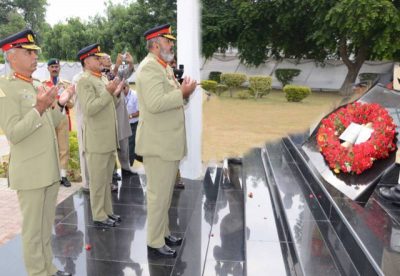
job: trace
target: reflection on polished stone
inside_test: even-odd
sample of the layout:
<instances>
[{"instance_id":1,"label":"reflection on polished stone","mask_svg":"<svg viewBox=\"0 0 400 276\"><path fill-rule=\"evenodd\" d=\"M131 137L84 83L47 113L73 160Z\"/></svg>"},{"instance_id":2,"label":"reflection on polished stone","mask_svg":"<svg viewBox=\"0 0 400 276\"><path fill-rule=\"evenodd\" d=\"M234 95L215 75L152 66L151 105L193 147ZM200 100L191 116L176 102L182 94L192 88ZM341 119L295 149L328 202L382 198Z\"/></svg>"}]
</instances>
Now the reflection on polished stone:
<instances>
[{"instance_id":1,"label":"reflection on polished stone","mask_svg":"<svg viewBox=\"0 0 400 276\"><path fill-rule=\"evenodd\" d=\"M70 272L74 275L106 276L123 275L203 275L204 269L209 267L208 262L218 262L224 259L225 264L218 264L220 271L230 271L230 267L234 267L234 271L240 271L240 275L244 275L243 266L244 260L243 241L243 196L236 190L224 190L224 194L219 195L221 179L221 169L212 166L207 172L203 181L197 181L185 180L186 186L185 190L174 190L169 217L171 233L176 236L183 238L182 246L173 246L177 251L178 255L176 259L170 259L155 257L148 254L146 240L146 222L147 216L145 183L140 182L141 178L135 175L130 178L123 178L118 193L112 194L114 212L122 217L122 221L115 228L101 229L93 226L90 204L90 197L83 193L78 192L68 198L59 205L56 211L56 218L52 238L52 244L55 264L58 269ZM7 270L2 270L2 275L25 275L21 247L21 241L19 237L0 247L0 264ZM213 248L209 249L210 238L213 242ZM227 265L239 261L235 266ZM228 257L233 261L225 261Z\"/></svg>"}]
</instances>

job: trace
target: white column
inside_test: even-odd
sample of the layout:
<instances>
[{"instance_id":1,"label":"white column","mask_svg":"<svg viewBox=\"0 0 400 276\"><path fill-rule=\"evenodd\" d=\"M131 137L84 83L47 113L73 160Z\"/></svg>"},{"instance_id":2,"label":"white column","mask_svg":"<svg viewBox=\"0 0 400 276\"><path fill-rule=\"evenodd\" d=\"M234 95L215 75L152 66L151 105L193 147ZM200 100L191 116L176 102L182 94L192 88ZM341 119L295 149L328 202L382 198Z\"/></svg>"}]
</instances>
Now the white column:
<instances>
[{"instance_id":1,"label":"white column","mask_svg":"<svg viewBox=\"0 0 400 276\"><path fill-rule=\"evenodd\" d=\"M200 82L200 5L198 0L177 0L177 64L184 64L184 75L189 76ZM192 95L188 104L185 110L186 122L186 131L188 151L187 156L182 160L180 168L182 176L187 178L194 179L199 178L202 174L201 146L202 136L202 95L201 88L198 86L196 90Z\"/></svg>"}]
</instances>

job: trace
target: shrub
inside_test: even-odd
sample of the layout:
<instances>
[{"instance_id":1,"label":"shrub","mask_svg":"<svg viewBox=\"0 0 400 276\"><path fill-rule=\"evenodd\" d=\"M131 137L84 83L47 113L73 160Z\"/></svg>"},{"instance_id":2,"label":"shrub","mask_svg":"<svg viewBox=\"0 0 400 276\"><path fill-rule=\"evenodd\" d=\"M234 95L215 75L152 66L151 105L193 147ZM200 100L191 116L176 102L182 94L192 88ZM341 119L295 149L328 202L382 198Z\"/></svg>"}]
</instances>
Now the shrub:
<instances>
[{"instance_id":1,"label":"shrub","mask_svg":"<svg viewBox=\"0 0 400 276\"><path fill-rule=\"evenodd\" d=\"M311 94L311 90L310 87L304 86L290 85L286 85L283 89L284 93L285 92L287 100L290 102L299 102Z\"/></svg>"},{"instance_id":2,"label":"shrub","mask_svg":"<svg viewBox=\"0 0 400 276\"><path fill-rule=\"evenodd\" d=\"M250 98L251 95L250 94L248 90L242 90L237 93L237 97L240 99L246 99Z\"/></svg>"},{"instance_id":3,"label":"shrub","mask_svg":"<svg viewBox=\"0 0 400 276\"><path fill-rule=\"evenodd\" d=\"M69 134L69 138L70 156L68 163L69 167L68 171L68 175L71 181L77 182L81 181L80 163L79 158L79 150L78 145L77 132L72 130Z\"/></svg>"},{"instance_id":4,"label":"shrub","mask_svg":"<svg viewBox=\"0 0 400 276\"><path fill-rule=\"evenodd\" d=\"M220 77L222 73L218 71L211 71L209 74L209 80L216 81L218 83L220 83L221 79L220 81Z\"/></svg>"},{"instance_id":5,"label":"shrub","mask_svg":"<svg viewBox=\"0 0 400 276\"><path fill-rule=\"evenodd\" d=\"M222 83L228 86L230 93L231 98L233 95L233 89L240 87L246 80L247 78L245 74L237 73L223 73L225 74L221 74L221 83Z\"/></svg>"},{"instance_id":6,"label":"shrub","mask_svg":"<svg viewBox=\"0 0 400 276\"><path fill-rule=\"evenodd\" d=\"M228 86L223 84L219 84L216 86L216 90L215 91L218 96L222 94L224 92L228 90Z\"/></svg>"},{"instance_id":7,"label":"shrub","mask_svg":"<svg viewBox=\"0 0 400 276\"><path fill-rule=\"evenodd\" d=\"M375 81L378 76L378 74L376 73L360 73L358 77L359 77L360 82L368 82L373 83L371 82Z\"/></svg>"},{"instance_id":8,"label":"shrub","mask_svg":"<svg viewBox=\"0 0 400 276\"><path fill-rule=\"evenodd\" d=\"M2 178L6 178L8 175L8 163L3 161L4 162L0 162L0 177Z\"/></svg>"},{"instance_id":9,"label":"shrub","mask_svg":"<svg viewBox=\"0 0 400 276\"><path fill-rule=\"evenodd\" d=\"M215 93L216 91L216 90L218 83L216 81L210 80L204 80L202 81L201 82L201 87L205 90L209 92Z\"/></svg>"},{"instance_id":10,"label":"shrub","mask_svg":"<svg viewBox=\"0 0 400 276\"><path fill-rule=\"evenodd\" d=\"M249 77L249 81L251 92L255 98L256 99L266 95L270 93L271 89L272 82L272 78L268 76L251 76L253 77Z\"/></svg>"},{"instance_id":11,"label":"shrub","mask_svg":"<svg viewBox=\"0 0 400 276\"><path fill-rule=\"evenodd\" d=\"M275 71L275 75L277 79L281 82L282 86L283 87L289 84L293 81L293 78L299 75L301 71L302 70L297 69L293 69L283 68L282 69L278 69Z\"/></svg>"}]
</instances>

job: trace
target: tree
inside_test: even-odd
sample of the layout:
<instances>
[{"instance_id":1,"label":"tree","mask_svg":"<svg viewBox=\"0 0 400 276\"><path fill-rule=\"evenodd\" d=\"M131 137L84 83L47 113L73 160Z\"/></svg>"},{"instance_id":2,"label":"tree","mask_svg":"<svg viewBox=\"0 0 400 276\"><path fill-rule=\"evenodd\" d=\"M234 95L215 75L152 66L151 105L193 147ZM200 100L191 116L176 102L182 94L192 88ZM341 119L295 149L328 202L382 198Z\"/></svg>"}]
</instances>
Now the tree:
<instances>
[{"instance_id":1,"label":"tree","mask_svg":"<svg viewBox=\"0 0 400 276\"><path fill-rule=\"evenodd\" d=\"M282 0L278 1L262 0L255 1L241 0L223 1L231 3L230 18L234 18L234 31L238 33L238 38L214 35L208 37L209 41L202 42L208 47L213 46L214 52L218 47L222 47L227 43L232 43L238 45L239 55L244 63L257 66L266 61L269 57L282 58L311 58L322 62L328 59L342 59L349 70L340 92L347 95L351 93L351 88L364 61L369 60L391 58L400 56L399 46L400 40L400 0L378 0ZM207 0L203 0L204 8L203 13L212 15L213 11L208 10ZM217 23L215 29L224 27L222 23ZM203 54L207 56L203 49Z\"/></svg>"},{"instance_id":2,"label":"tree","mask_svg":"<svg viewBox=\"0 0 400 276\"><path fill-rule=\"evenodd\" d=\"M127 50L134 54L137 61L142 60L147 53L143 35L146 30L161 24L170 23L176 32L176 0L139 0L126 6L122 5L114 5L109 2L107 9L107 22L108 26L106 26L109 42L105 48L107 51L112 52L114 57L119 52Z\"/></svg>"},{"instance_id":3,"label":"tree","mask_svg":"<svg viewBox=\"0 0 400 276\"><path fill-rule=\"evenodd\" d=\"M43 54L46 59L54 57L66 60L76 61L77 60L76 56L78 51L82 48L90 44L98 42L97 40L92 38L92 37L88 31L88 27L77 18L69 18L67 24L59 23L49 30L43 34Z\"/></svg>"},{"instance_id":4,"label":"tree","mask_svg":"<svg viewBox=\"0 0 400 276\"><path fill-rule=\"evenodd\" d=\"M240 25L240 21L236 15L232 0L202 0L202 53L205 58L211 58L215 52L219 50L223 52L227 50L231 46L236 46L238 39L238 30Z\"/></svg>"},{"instance_id":5,"label":"tree","mask_svg":"<svg viewBox=\"0 0 400 276\"><path fill-rule=\"evenodd\" d=\"M352 85L355 81L361 67L366 60L371 60L391 58L395 52L400 46L400 20L399 11L389 0L366 0L362 1L352 0L342 0L333 6L326 15L325 22L317 32L315 32L314 36L318 43L332 50L338 52L340 57L348 68L348 72L340 91L347 96L351 93Z\"/></svg>"},{"instance_id":6,"label":"tree","mask_svg":"<svg viewBox=\"0 0 400 276\"><path fill-rule=\"evenodd\" d=\"M13 1L12 1L17 8L21 15L23 16L29 27L36 31L40 31L42 26L45 22L45 18L46 10L47 0L15 0Z\"/></svg>"}]
</instances>

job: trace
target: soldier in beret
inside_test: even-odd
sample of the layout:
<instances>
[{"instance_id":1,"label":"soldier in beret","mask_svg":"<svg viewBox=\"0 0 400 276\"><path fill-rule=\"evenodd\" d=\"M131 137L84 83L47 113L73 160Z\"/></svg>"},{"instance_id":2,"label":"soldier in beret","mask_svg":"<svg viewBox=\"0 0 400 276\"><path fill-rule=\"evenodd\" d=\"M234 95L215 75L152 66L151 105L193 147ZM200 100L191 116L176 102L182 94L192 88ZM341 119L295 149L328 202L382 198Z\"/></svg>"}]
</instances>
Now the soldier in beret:
<instances>
[{"instance_id":1,"label":"soldier in beret","mask_svg":"<svg viewBox=\"0 0 400 276\"><path fill-rule=\"evenodd\" d=\"M28 29L0 40L0 46L12 70L8 76L0 78L0 127L5 133L10 145L9 182L10 188L16 190L23 219L22 226L22 240L25 265L29 276L72 275L59 270L52 264L51 232L55 216L55 210L60 178L59 156L56 138L55 128L66 116L60 112L74 93L74 88L67 89L61 94L55 106L53 106L58 92L58 87L46 88L37 80L32 78L32 73L36 70L39 48L35 43L34 33Z\"/></svg>"},{"instance_id":2,"label":"soldier in beret","mask_svg":"<svg viewBox=\"0 0 400 276\"><path fill-rule=\"evenodd\" d=\"M138 96L140 116L137 131L135 152L142 156L147 178L147 212L148 216L147 233L147 243L149 253L164 257L176 257L176 251L168 246L176 246L182 244L182 239L171 235L169 228L168 212L170 207L174 187L180 160L186 155L186 140L184 110L184 104L196 87L196 82L185 76L181 86L176 80L172 68L167 64L174 59L173 49L175 38L171 33L171 29L169 23L146 31L144 35L147 43L148 54L140 64L136 74L136 85Z\"/></svg>"},{"instance_id":3,"label":"soldier in beret","mask_svg":"<svg viewBox=\"0 0 400 276\"><path fill-rule=\"evenodd\" d=\"M61 167L61 179L60 184L66 187L70 187L71 184L67 177L67 173L69 157L69 131L71 130L71 126L70 109L74 107L74 102L72 98L68 101L64 110L67 116L56 128L57 139L58 143L60 163ZM58 86L59 90L59 94L65 89L72 84L66 80L62 80L59 76L60 72L60 62L57 58L52 58L47 62L48 70L50 74L50 78L42 83L50 88L54 86ZM57 99L60 97L57 95Z\"/></svg>"},{"instance_id":4,"label":"soldier in beret","mask_svg":"<svg viewBox=\"0 0 400 276\"><path fill-rule=\"evenodd\" d=\"M89 187L90 191L90 200L93 219L96 226L105 227L114 227L117 222L121 221L121 217L113 213L110 184L112 181L112 176L118 144L117 133L117 120L116 116L115 105L122 90L123 83L117 78L109 82L102 76L100 57L104 55L101 51L98 44L94 44L81 49L78 53L78 57L84 69L83 73L77 84L77 98L83 114L83 148L87 163L90 183Z\"/></svg>"}]
</instances>

